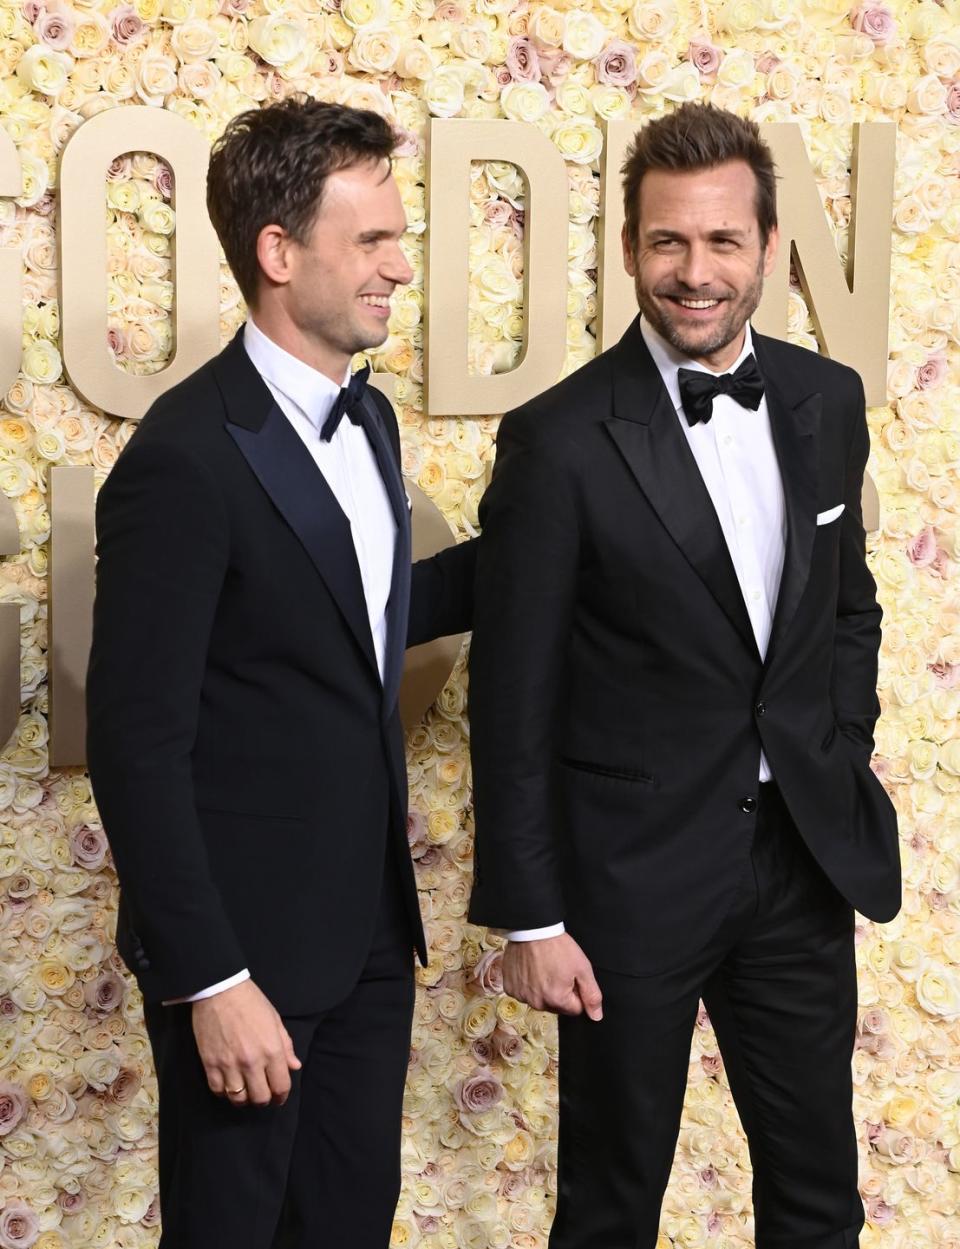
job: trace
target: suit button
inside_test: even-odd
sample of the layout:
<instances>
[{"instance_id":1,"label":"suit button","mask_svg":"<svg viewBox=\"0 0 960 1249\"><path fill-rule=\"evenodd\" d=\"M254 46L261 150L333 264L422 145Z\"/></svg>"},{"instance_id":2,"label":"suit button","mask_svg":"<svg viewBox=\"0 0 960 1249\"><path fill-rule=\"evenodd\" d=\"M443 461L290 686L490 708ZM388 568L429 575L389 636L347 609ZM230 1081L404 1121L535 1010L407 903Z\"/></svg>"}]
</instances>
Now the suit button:
<instances>
[{"instance_id":1,"label":"suit button","mask_svg":"<svg viewBox=\"0 0 960 1249\"><path fill-rule=\"evenodd\" d=\"M766 711L766 705L762 700L756 704L755 711L757 716L761 716L765 715Z\"/></svg>"},{"instance_id":2,"label":"suit button","mask_svg":"<svg viewBox=\"0 0 960 1249\"><path fill-rule=\"evenodd\" d=\"M740 800L739 808L743 813L750 814L756 810L757 806L757 799L752 796L746 796Z\"/></svg>"},{"instance_id":3,"label":"suit button","mask_svg":"<svg viewBox=\"0 0 960 1249\"><path fill-rule=\"evenodd\" d=\"M151 965L149 960L145 957L141 957L136 960L136 965L138 970L144 972L148 971Z\"/></svg>"}]
</instances>

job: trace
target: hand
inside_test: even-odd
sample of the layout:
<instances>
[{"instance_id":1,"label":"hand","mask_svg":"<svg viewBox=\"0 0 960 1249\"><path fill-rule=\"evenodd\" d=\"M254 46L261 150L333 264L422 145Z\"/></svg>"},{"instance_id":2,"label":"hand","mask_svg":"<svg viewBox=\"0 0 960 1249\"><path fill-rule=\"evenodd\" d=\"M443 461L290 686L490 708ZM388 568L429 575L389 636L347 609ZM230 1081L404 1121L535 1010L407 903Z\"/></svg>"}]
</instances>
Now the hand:
<instances>
[{"instance_id":1,"label":"hand","mask_svg":"<svg viewBox=\"0 0 960 1249\"><path fill-rule=\"evenodd\" d=\"M192 1024L197 1045L211 1091L217 1096L225 1096L235 1105L282 1105L288 1097L291 1086L290 1072L302 1067L278 1012L251 979L192 1004Z\"/></svg>"},{"instance_id":2,"label":"hand","mask_svg":"<svg viewBox=\"0 0 960 1249\"><path fill-rule=\"evenodd\" d=\"M508 942L502 964L504 989L509 995L538 1009L573 1015L585 1012L592 1021L602 1020L602 995L587 957L569 934L565 933L554 937L521 942Z\"/></svg>"}]
</instances>

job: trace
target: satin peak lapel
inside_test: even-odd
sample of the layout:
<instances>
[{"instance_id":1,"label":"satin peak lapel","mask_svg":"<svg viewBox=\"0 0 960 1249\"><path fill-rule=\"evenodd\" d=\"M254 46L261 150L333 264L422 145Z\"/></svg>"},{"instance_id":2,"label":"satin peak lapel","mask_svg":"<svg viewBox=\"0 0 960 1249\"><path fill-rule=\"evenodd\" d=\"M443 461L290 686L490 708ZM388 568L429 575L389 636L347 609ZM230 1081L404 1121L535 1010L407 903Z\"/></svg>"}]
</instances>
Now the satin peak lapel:
<instances>
[{"instance_id":1,"label":"satin peak lapel","mask_svg":"<svg viewBox=\"0 0 960 1249\"><path fill-rule=\"evenodd\" d=\"M383 682L383 712L385 718L390 718L397 701L404 663L408 622L411 576L411 531L410 516L400 470L376 403L368 392L362 399L369 423L370 440L388 496L397 526L392 573L391 591L387 606L387 632Z\"/></svg>"},{"instance_id":2,"label":"satin peak lapel","mask_svg":"<svg viewBox=\"0 0 960 1249\"><path fill-rule=\"evenodd\" d=\"M303 545L376 673L377 665L361 577L349 523L329 486L298 435L275 402L257 431L228 419L226 428L279 512Z\"/></svg>"},{"instance_id":3,"label":"satin peak lapel","mask_svg":"<svg viewBox=\"0 0 960 1249\"><path fill-rule=\"evenodd\" d=\"M614 373L614 416L605 422L608 430L648 500L681 552L709 589L752 653L758 654L749 616L715 509L666 390L635 323L618 345Z\"/></svg>"},{"instance_id":4,"label":"satin peak lapel","mask_svg":"<svg viewBox=\"0 0 960 1249\"><path fill-rule=\"evenodd\" d=\"M808 580L816 525L819 478L819 438L823 395L814 392L798 402L791 403L765 370L765 387L774 445L779 465L784 494L787 531L784 564L767 656L768 665L783 640L795 615Z\"/></svg>"}]
</instances>

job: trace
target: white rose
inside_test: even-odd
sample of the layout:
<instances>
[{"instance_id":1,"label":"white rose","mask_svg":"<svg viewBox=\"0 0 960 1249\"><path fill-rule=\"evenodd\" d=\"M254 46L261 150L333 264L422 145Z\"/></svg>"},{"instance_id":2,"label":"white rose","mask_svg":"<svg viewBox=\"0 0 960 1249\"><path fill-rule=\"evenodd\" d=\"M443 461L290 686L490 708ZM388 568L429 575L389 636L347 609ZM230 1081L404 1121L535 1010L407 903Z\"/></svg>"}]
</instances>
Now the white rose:
<instances>
[{"instance_id":1,"label":"white rose","mask_svg":"<svg viewBox=\"0 0 960 1249\"><path fill-rule=\"evenodd\" d=\"M397 59L400 49L400 38L396 32L388 28L369 28L358 32L348 52L348 59L351 64L362 72L375 73L385 73L392 69Z\"/></svg>"},{"instance_id":2,"label":"white rose","mask_svg":"<svg viewBox=\"0 0 960 1249\"><path fill-rule=\"evenodd\" d=\"M395 65L396 73L401 77L407 79L413 78L425 81L433 75L435 67L434 57L430 50L420 41L411 41L402 46L398 54Z\"/></svg>"},{"instance_id":3,"label":"white rose","mask_svg":"<svg viewBox=\"0 0 960 1249\"><path fill-rule=\"evenodd\" d=\"M607 120L619 119L629 116L631 107L631 100L626 90L622 87L603 84L598 84L590 89L590 99L594 110L597 115Z\"/></svg>"},{"instance_id":4,"label":"white rose","mask_svg":"<svg viewBox=\"0 0 960 1249\"><path fill-rule=\"evenodd\" d=\"M388 0L343 0L340 10L340 16L347 25L356 30L366 26L375 25L381 26L389 24L390 18L390 13Z\"/></svg>"},{"instance_id":5,"label":"white rose","mask_svg":"<svg viewBox=\"0 0 960 1249\"><path fill-rule=\"evenodd\" d=\"M250 23L248 34L249 46L268 64L276 67L287 65L298 57L304 51L306 44L306 32L299 24L278 16L261 16Z\"/></svg>"},{"instance_id":6,"label":"white rose","mask_svg":"<svg viewBox=\"0 0 960 1249\"><path fill-rule=\"evenodd\" d=\"M464 90L462 81L452 72L441 69L424 87L424 99L431 115L441 118L453 118L462 110L464 102Z\"/></svg>"},{"instance_id":7,"label":"white rose","mask_svg":"<svg viewBox=\"0 0 960 1249\"><path fill-rule=\"evenodd\" d=\"M551 138L565 159L574 163L586 165L591 164L598 158L602 149L602 133L593 122L577 120L563 120L555 129Z\"/></svg>"},{"instance_id":8,"label":"white rose","mask_svg":"<svg viewBox=\"0 0 960 1249\"><path fill-rule=\"evenodd\" d=\"M555 98L557 107L563 112L577 116L590 116L593 112L593 108L589 89L576 80L570 79L564 79L556 88Z\"/></svg>"},{"instance_id":9,"label":"white rose","mask_svg":"<svg viewBox=\"0 0 960 1249\"><path fill-rule=\"evenodd\" d=\"M537 7L530 16L527 29L529 37L541 49L561 48L564 40L565 19L563 14L550 7Z\"/></svg>"},{"instance_id":10,"label":"white rose","mask_svg":"<svg viewBox=\"0 0 960 1249\"><path fill-rule=\"evenodd\" d=\"M18 63L16 72L18 77L32 90L54 97L58 95L66 85L69 74L74 62L66 53L55 51L41 44L37 44L27 49Z\"/></svg>"},{"instance_id":11,"label":"white rose","mask_svg":"<svg viewBox=\"0 0 960 1249\"><path fill-rule=\"evenodd\" d=\"M171 36L171 48L181 61L191 61L207 59L214 54L218 46L217 31L207 23L199 20L189 20L175 27Z\"/></svg>"},{"instance_id":12,"label":"white rose","mask_svg":"<svg viewBox=\"0 0 960 1249\"><path fill-rule=\"evenodd\" d=\"M490 33L482 27L468 26L460 26L452 30L450 36L450 48L455 54L468 60L483 62L487 60L491 51L491 40Z\"/></svg>"},{"instance_id":13,"label":"white rose","mask_svg":"<svg viewBox=\"0 0 960 1249\"><path fill-rule=\"evenodd\" d=\"M607 30L593 14L578 10L574 10L567 14L562 47L570 55L581 60L592 60L602 51L608 34Z\"/></svg>"},{"instance_id":14,"label":"white rose","mask_svg":"<svg viewBox=\"0 0 960 1249\"><path fill-rule=\"evenodd\" d=\"M907 101L907 107L910 112L917 114L930 116L946 112L947 88L935 75L930 74L917 79L908 92Z\"/></svg>"},{"instance_id":15,"label":"white rose","mask_svg":"<svg viewBox=\"0 0 960 1249\"><path fill-rule=\"evenodd\" d=\"M527 83L513 82L504 87L501 96L501 107L505 116L511 120L530 123L535 122L547 112L550 106L550 96L542 83Z\"/></svg>"},{"instance_id":16,"label":"white rose","mask_svg":"<svg viewBox=\"0 0 960 1249\"><path fill-rule=\"evenodd\" d=\"M638 0L631 9L628 20L629 29L636 39L642 42L661 42L668 39L676 27L678 20L678 12L672 0Z\"/></svg>"}]
</instances>

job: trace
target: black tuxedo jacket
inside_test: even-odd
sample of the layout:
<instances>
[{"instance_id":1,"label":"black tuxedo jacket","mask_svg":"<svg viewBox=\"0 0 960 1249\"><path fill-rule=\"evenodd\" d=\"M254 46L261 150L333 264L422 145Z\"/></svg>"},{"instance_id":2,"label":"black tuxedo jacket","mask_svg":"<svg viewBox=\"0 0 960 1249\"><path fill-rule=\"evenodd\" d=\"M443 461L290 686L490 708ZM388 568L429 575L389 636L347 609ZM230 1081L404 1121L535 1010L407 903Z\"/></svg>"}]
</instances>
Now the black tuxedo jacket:
<instances>
[{"instance_id":1,"label":"black tuxedo jacket","mask_svg":"<svg viewBox=\"0 0 960 1249\"><path fill-rule=\"evenodd\" d=\"M406 835L406 773L397 701L404 647L470 627L474 544L454 547L411 568L409 514L399 468L399 435L390 404L372 389L368 398L380 420L374 448L398 525L383 683L379 676L350 526L314 461L249 360L239 334L224 352L156 401L120 457L99 495L97 592L88 691L90 777L123 888L116 941L149 1002L188 995L246 968L282 1014L315 1012L337 1000L355 981L371 940L384 864L393 841L411 921L411 942L426 956Z\"/></svg>"},{"instance_id":2,"label":"black tuxedo jacket","mask_svg":"<svg viewBox=\"0 0 960 1249\"><path fill-rule=\"evenodd\" d=\"M754 334L785 495L787 530L785 562L768 654L762 661L720 525L670 399L635 322L620 343L538 398L504 417L495 472L482 507L469 697L478 843L471 920L515 930L563 921L599 965L635 974L663 970L706 943L723 917L748 858L754 826L761 745L803 838L842 894L868 917L888 921L900 906L899 861L894 809L868 765L878 704L875 691L881 614L865 559L860 497L868 443L862 384L853 370L777 340ZM845 511L833 523L817 525L817 515L843 502Z\"/></svg>"}]
</instances>

